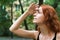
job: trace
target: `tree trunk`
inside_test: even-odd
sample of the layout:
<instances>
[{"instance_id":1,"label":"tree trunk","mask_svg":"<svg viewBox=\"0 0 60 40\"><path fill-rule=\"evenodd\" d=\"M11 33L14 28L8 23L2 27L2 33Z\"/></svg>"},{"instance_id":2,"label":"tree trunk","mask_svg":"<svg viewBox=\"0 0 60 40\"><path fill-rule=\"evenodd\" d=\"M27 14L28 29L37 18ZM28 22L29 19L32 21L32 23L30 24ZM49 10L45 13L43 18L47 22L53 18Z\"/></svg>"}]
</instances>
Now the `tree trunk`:
<instances>
[{"instance_id":1,"label":"tree trunk","mask_svg":"<svg viewBox=\"0 0 60 40\"><path fill-rule=\"evenodd\" d=\"M21 1L22 0L19 0L19 2L21 7L22 15L24 12L23 7ZM24 20L24 24L27 31L28 29L27 22L28 21Z\"/></svg>"}]
</instances>

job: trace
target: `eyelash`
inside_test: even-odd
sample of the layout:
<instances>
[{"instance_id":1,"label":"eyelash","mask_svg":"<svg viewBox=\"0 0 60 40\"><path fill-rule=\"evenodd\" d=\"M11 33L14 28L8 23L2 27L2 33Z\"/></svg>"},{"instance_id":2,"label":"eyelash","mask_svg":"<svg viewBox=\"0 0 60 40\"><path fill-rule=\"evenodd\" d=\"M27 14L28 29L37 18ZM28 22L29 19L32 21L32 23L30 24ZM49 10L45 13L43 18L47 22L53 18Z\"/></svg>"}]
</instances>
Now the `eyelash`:
<instances>
[{"instance_id":1,"label":"eyelash","mask_svg":"<svg viewBox=\"0 0 60 40\"><path fill-rule=\"evenodd\" d=\"M38 9L37 11L39 13L40 13Z\"/></svg>"}]
</instances>

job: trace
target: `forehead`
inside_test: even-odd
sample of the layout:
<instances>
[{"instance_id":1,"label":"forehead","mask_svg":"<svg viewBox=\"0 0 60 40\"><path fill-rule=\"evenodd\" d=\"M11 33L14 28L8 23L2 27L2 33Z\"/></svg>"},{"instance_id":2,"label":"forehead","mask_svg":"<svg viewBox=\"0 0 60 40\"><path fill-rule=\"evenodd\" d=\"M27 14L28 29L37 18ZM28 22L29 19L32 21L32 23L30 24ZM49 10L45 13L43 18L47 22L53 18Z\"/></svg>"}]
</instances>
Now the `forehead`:
<instances>
[{"instance_id":1,"label":"forehead","mask_svg":"<svg viewBox=\"0 0 60 40\"><path fill-rule=\"evenodd\" d=\"M39 11L42 12L42 7L39 7Z\"/></svg>"},{"instance_id":2,"label":"forehead","mask_svg":"<svg viewBox=\"0 0 60 40\"><path fill-rule=\"evenodd\" d=\"M40 5L39 9L41 10L42 8Z\"/></svg>"}]
</instances>

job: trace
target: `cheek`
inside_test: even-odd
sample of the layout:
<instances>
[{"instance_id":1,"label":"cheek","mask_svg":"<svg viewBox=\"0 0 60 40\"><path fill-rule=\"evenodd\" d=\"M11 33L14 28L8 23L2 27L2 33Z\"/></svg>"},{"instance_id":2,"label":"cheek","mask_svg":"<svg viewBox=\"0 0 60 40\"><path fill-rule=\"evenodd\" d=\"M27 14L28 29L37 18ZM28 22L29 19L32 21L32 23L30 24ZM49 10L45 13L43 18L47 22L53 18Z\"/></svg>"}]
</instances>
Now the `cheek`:
<instances>
[{"instance_id":1,"label":"cheek","mask_svg":"<svg viewBox=\"0 0 60 40\"><path fill-rule=\"evenodd\" d=\"M38 14L36 17L36 19L33 19L33 23L43 23L44 21L44 15L42 14Z\"/></svg>"},{"instance_id":2,"label":"cheek","mask_svg":"<svg viewBox=\"0 0 60 40\"><path fill-rule=\"evenodd\" d=\"M40 16L38 16L37 20L39 23L43 23L44 21L44 16L42 15Z\"/></svg>"}]
</instances>

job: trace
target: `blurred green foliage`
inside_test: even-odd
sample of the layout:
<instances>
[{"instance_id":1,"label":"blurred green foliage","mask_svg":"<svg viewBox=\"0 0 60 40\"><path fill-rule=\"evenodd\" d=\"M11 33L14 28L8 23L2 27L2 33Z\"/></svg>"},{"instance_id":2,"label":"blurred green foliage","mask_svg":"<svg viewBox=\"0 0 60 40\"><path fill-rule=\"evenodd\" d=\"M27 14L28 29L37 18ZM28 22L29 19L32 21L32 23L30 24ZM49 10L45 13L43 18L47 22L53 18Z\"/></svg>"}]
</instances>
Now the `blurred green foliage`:
<instances>
[{"instance_id":1,"label":"blurred green foliage","mask_svg":"<svg viewBox=\"0 0 60 40\"><path fill-rule=\"evenodd\" d=\"M2 35L3 37L3 35L6 36L10 33L9 32L8 29L11 23L10 22L10 18L8 14L5 9L6 8L3 9L1 5L0 8L0 37ZM4 35L4 34L5 34L6 35Z\"/></svg>"},{"instance_id":2,"label":"blurred green foliage","mask_svg":"<svg viewBox=\"0 0 60 40\"><path fill-rule=\"evenodd\" d=\"M10 35L9 28L11 26L11 22L10 17L7 11L6 10L6 6L11 6L11 4L14 3L12 2L16 0L0 0L0 36L9 36Z\"/></svg>"}]
</instances>

